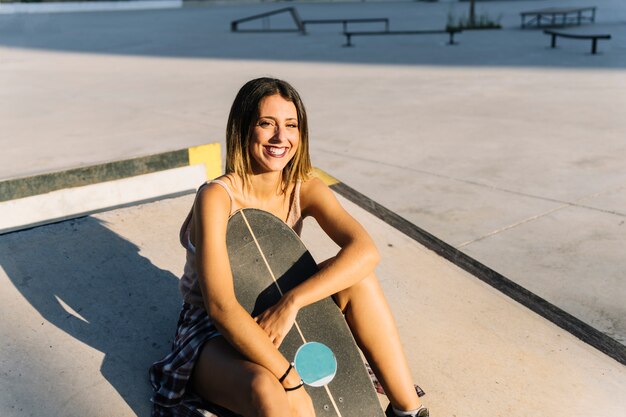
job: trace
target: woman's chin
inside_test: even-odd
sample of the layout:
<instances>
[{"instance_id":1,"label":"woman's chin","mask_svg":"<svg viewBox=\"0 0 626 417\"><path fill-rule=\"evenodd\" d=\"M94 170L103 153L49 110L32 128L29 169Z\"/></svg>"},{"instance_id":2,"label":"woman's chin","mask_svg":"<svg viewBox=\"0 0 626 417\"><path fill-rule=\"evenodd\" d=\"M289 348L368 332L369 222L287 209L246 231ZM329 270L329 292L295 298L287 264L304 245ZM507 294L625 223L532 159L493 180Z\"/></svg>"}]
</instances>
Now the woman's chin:
<instances>
[{"instance_id":1,"label":"woman's chin","mask_svg":"<svg viewBox=\"0 0 626 417\"><path fill-rule=\"evenodd\" d=\"M253 171L257 174L275 172L281 172L287 165L291 158L287 155L283 156L285 157L277 158L273 157L265 159L265 157L262 161L258 161L253 168Z\"/></svg>"},{"instance_id":2,"label":"woman's chin","mask_svg":"<svg viewBox=\"0 0 626 417\"><path fill-rule=\"evenodd\" d=\"M287 164L265 164L253 168L253 173L257 175L263 174L276 173L281 173L284 168Z\"/></svg>"}]
</instances>

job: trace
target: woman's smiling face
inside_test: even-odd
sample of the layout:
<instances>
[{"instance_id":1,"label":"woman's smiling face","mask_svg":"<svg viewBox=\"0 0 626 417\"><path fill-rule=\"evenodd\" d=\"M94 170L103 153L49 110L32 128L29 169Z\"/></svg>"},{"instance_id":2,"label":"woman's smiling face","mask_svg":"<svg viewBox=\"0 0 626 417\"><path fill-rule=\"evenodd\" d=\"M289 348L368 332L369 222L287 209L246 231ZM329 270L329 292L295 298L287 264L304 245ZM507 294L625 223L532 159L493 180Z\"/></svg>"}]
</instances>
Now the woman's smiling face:
<instances>
[{"instance_id":1,"label":"woman's smiling face","mask_svg":"<svg viewBox=\"0 0 626 417\"><path fill-rule=\"evenodd\" d=\"M300 135L298 124L298 116L296 108L293 102L286 100L281 96L277 94L263 98L259 107L259 116L253 130L252 139L250 143L250 150L252 166L254 173L259 173L271 171L281 171L294 156L298 148Z\"/></svg>"}]
</instances>

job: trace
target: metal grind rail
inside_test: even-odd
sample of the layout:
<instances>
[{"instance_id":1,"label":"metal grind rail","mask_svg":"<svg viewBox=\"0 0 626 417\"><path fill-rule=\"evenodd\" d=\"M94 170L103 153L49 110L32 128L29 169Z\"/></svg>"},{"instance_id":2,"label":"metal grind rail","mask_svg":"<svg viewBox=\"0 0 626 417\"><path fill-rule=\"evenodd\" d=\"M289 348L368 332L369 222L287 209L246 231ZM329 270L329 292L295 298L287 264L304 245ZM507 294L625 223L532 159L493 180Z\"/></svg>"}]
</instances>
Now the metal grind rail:
<instances>
[{"instance_id":1,"label":"metal grind rail","mask_svg":"<svg viewBox=\"0 0 626 417\"><path fill-rule=\"evenodd\" d=\"M263 13L235 20L231 22L231 32L297 32L304 33L304 27L301 19L297 11L294 7L287 7ZM291 28L272 29L270 26L270 22L269 17L272 16L285 13L290 14L296 27L297 28ZM238 24L253 21L263 19L263 28L259 29L240 29Z\"/></svg>"}]
</instances>

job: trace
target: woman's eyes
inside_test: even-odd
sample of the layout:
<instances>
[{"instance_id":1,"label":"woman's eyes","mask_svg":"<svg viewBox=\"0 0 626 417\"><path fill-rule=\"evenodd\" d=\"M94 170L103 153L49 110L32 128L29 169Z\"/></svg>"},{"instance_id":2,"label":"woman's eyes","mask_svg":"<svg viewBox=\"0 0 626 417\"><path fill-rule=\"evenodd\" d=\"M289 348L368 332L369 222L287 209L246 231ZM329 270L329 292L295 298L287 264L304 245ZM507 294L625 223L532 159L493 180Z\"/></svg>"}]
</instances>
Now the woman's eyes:
<instances>
[{"instance_id":1,"label":"woman's eyes","mask_svg":"<svg viewBox=\"0 0 626 417\"><path fill-rule=\"evenodd\" d=\"M273 121L269 120L262 120L258 122L258 126L263 127L275 127L276 125L277 124ZM291 128L297 129L298 128L298 124L294 122L290 122L286 124L286 127Z\"/></svg>"}]
</instances>

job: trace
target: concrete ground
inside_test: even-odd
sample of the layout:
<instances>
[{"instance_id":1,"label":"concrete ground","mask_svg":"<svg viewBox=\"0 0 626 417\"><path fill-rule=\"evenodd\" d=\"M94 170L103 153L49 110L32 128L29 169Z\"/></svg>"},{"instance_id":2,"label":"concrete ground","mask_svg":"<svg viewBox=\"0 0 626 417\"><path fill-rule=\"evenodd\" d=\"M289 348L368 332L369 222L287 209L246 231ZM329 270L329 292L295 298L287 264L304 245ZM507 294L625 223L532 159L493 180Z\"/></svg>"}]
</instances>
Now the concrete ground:
<instances>
[{"instance_id":1,"label":"concrete ground","mask_svg":"<svg viewBox=\"0 0 626 417\"><path fill-rule=\"evenodd\" d=\"M180 303L177 286L185 254L177 239L177 230L193 199L192 194L5 235L0 240L0 333L2 337L0 361L0 414L4 417L17 417L45 415L52 417L148 416L151 391L147 378L147 367L169 351ZM343 198L341 202L369 230L381 252L383 260L378 271L384 291L391 302L415 381L427 392L425 400L435 417L473 415L519 417L531 414L556 417L589 416L621 417L625 408L626 368L473 277ZM314 222L305 222L303 239L318 261L334 254L335 247Z\"/></svg>"},{"instance_id":2,"label":"concrete ground","mask_svg":"<svg viewBox=\"0 0 626 417\"><path fill-rule=\"evenodd\" d=\"M221 141L229 106L239 86L252 77L269 74L289 80L301 91L310 116L314 163L395 212L622 343L626 343L626 259L623 248L626 243L626 119L626 6L619 0L597 1L597 22L571 31L611 33L612 40L599 43L600 55L590 56L588 42L559 40L559 49L550 50L548 37L537 30L519 30L519 12L538 8L590 4L585 0L478 2L478 12L501 17L502 31L464 32L458 36L459 45L446 46L446 36L356 38L354 48L343 48L344 39L335 27L312 27L310 35L229 33L229 21L285 5L269 4L224 5L191 3L178 10L0 16L0 178L5 179ZM333 17L390 17L392 29L442 28L449 13L458 16L467 9L467 3L293 3L304 18ZM465 413L486 401L508 401L492 384L484 391L452 383L462 374L477 381L481 360L469 361L460 368L451 368L439 386L442 414ZM30 330L5 351L34 350L21 358L27 368L58 375L66 369L61 363L45 361L45 342L79 330L84 322L71 319L76 330L54 320L40 321L54 323L52 333ZM32 381L32 392L50 399L64 392L67 408L85 399L73 388L76 377L111 394L122 389L124 368L105 363L102 371L110 385L74 374L57 387ZM437 335L436 353L426 347L419 355L442 354L440 350L452 346L451 355L480 355L501 338L500 329L468 350ZM510 409L547 402L541 390L533 390L547 375L531 373ZM79 338L72 343L92 345L93 361L121 347L96 335L96 341ZM141 263L150 271L152 262L168 280L178 275L179 264L161 267L159 257L169 250L167 244ZM12 306L21 303L17 287L27 285L33 274L17 274L24 283L2 286L1 296ZM27 298L33 317L48 317L61 304ZM429 317L423 326L440 325L446 335L459 331L446 317ZM552 365L552 358L519 354L524 366ZM132 410L142 410L143 394L121 395ZM413 279L430 281L428 270L412 263ZM510 363L493 360L490 372L508 372ZM585 396L586 404L622 407ZM444 408L461 397L467 402L453 409ZM0 264L10 278L17 275L8 270L6 257ZM427 363L442 364L445 360L429 357ZM527 341L501 336L523 346ZM147 244L151 236L132 238ZM18 381L5 372L2 381ZM431 382L436 366L423 380ZM624 381L605 385L624 388ZM398 318L416 321L406 312ZM473 300L479 310L486 300ZM552 351L565 350L556 341ZM16 357L2 353L2 362ZM1 390L10 396L21 391ZM101 319L113 323L104 312Z\"/></svg>"},{"instance_id":3,"label":"concrete ground","mask_svg":"<svg viewBox=\"0 0 626 417\"><path fill-rule=\"evenodd\" d=\"M171 10L0 16L0 146L0 178L16 177L222 140L228 109L237 88L249 78L269 74L290 80L302 92L310 114L314 162L345 182L432 233L621 342L626 342L625 226L626 180L626 122L622 115L626 104L626 6L619 0L598 2L597 23L572 29L581 32L610 32L614 38L600 44L598 56L590 55L588 42L562 40L558 49L550 50L548 37L537 30L520 30L518 11L586 2L578 1L480 2L477 13L501 18L504 30L465 32L458 36L459 46L446 46L446 36L356 38L354 48L342 48L345 39L331 26L312 27L310 35L229 33L229 21L278 7L272 4L218 5L191 4L179 10ZM297 5L303 18L359 16L388 16L394 29L443 27L448 15L461 16L467 4L443 3L305 4Z\"/></svg>"}]
</instances>

